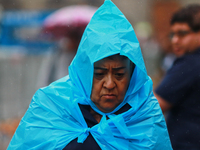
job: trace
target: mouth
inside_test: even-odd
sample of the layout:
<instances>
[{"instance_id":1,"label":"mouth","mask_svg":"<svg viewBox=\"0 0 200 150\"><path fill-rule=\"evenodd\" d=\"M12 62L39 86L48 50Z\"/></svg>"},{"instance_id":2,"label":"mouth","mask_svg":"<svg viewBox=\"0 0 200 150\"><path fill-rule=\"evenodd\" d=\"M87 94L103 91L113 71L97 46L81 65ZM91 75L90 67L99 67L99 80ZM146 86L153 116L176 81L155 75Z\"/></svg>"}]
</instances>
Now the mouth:
<instances>
[{"instance_id":1,"label":"mouth","mask_svg":"<svg viewBox=\"0 0 200 150\"><path fill-rule=\"evenodd\" d=\"M177 47L173 49L174 54L178 56L182 55L184 52L181 48Z\"/></svg>"},{"instance_id":2,"label":"mouth","mask_svg":"<svg viewBox=\"0 0 200 150\"><path fill-rule=\"evenodd\" d=\"M181 48L178 46L173 46L173 50L177 51L178 50Z\"/></svg>"},{"instance_id":3,"label":"mouth","mask_svg":"<svg viewBox=\"0 0 200 150\"><path fill-rule=\"evenodd\" d=\"M106 99L111 99L109 100L116 99L117 96L114 94L103 94L102 97L104 97Z\"/></svg>"},{"instance_id":4,"label":"mouth","mask_svg":"<svg viewBox=\"0 0 200 150\"><path fill-rule=\"evenodd\" d=\"M177 52L181 51L181 48L179 47L173 47L173 51Z\"/></svg>"}]
</instances>

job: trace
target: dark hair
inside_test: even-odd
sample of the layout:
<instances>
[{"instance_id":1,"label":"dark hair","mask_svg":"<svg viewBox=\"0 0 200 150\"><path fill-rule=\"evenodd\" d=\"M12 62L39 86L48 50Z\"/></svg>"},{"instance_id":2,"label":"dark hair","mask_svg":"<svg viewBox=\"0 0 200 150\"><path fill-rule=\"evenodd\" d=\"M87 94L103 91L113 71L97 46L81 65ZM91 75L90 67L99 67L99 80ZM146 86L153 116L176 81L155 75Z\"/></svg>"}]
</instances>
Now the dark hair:
<instances>
[{"instance_id":1,"label":"dark hair","mask_svg":"<svg viewBox=\"0 0 200 150\"><path fill-rule=\"evenodd\" d=\"M84 31L87 25L87 24L79 26L78 25L74 27L72 26L67 26L67 31L65 35L66 35L66 37L73 39L79 43L83 34Z\"/></svg>"},{"instance_id":2,"label":"dark hair","mask_svg":"<svg viewBox=\"0 0 200 150\"><path fill-rule=\"evenodd\" d=\"M198 4L191 4L193 5L188 5L188 6L181 9L175 13L172 17L170 24L172 25L176 23L187 23L191 29L195 32L199 31L200 29L200 5Z\"/></svg>"}]
</instances>

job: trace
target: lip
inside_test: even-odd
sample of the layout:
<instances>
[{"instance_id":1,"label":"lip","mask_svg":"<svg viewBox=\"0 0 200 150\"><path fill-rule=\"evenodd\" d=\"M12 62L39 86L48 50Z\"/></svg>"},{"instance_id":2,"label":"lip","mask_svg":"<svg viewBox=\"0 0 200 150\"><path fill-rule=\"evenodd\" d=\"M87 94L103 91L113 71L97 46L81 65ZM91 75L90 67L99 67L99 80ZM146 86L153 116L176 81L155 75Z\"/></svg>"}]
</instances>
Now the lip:
<instances>
[{"instance_id":1,"label":"lip","mask_svg":"<svg viewBox=\"0 0 200 150\"><path fill-rule=\"evenodd\" d=\"M174 51L180 51L181 49L177 47L176 48L175 46Z\"/></svg>"},{"instance_id":2,"label":"lip","mask_svg":"<svg viewBox=\"0 0 200 150\"><path fill-rule=\"evenodd\" d=\"M175 50L180 49L180 46L176 45L173 45L173 49Z\"/></svg>"},{"instance_id":3,"label":"lip","mask_svg":"<svg viewBox=\"0 0 200 150\"><path fill-rule=\"evenodd\" d=\"M116 95L114 94L105 94L101 96L104 97L106 99L116 99Z\"/></svg>"},{"instance_id":4,"label":"lip","mask_svg":"<svg viewBox=\"0 0 200 150\"><path fill-rule=\"evenodd\" d=\"M174 52L178 52L182 51L182 49L178 47L174 47L173 50Z\"/></svg>"}]
</instances>

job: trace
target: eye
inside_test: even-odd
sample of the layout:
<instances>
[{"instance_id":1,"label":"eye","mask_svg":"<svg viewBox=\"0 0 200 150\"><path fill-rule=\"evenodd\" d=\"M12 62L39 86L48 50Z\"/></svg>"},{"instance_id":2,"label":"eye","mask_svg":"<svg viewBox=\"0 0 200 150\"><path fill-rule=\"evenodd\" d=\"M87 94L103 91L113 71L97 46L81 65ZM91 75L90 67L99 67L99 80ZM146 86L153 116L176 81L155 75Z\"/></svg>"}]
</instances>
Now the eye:
<instances>
[{"instance_id":1,"label":"eye","mask_svg":"<svg viewBox=\"0 0 200 150\"><path fill-rule=\"evenodd\" d=\"M104 75L104 73L94 73L95 76L100 76Z\"/></svg>"},{"instance_id":2,"label":"eye","mask_svg":"<svg viewBox=\"0 0 200 150\"><path fill-rule=\"evenodd\" d=\"M102 79L104 75L104 73L100 73L96 72L98 73L94 73L94 78L98 79Z\"/></svg>"},{"instance_id":3,"label":"eye","mask_svg":"<svg viewBox=\"0 0 200 150\"><path fill-rule=\"evenodd\" d=\"M180 38L182 38L187 35L193 32L189 30L188 31L186 30L180 30L182 31L174 32L170 33L170 37L171 39L176 35Z\"/></svg>"},{"instance_id":4,"label":"eye","mask_svg":"<svg viewBox=\"0 0 200 150\"><path fill-rule=\"evenodd\" d=\"M117 78L121 78L126 74L124 73L115 73L115 75Z\"/></svg>"}]
</instances>

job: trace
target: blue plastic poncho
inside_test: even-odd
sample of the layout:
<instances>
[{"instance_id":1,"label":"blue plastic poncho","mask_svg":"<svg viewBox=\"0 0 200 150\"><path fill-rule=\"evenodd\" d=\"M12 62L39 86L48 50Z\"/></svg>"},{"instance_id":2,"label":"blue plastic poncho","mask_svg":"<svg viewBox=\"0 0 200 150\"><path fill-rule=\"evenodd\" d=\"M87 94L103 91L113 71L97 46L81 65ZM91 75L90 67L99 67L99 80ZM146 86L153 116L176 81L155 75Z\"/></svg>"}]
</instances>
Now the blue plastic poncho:
<instances>
[{"instance_id":1,"label":"blue plastic poncho","mask_svg":"<svg viewBox=\"0 0 200 150\"><path fill-rule=\"evenodd\" d=\"M63 149L69 142L78 137L78 142L81 143L85 141L90 132L102 150L114 150L118 149L129 150L161 150L170 150L171 146L164 118L158 103L153 94L152 87L152 81L147 74L138 41L131 25L121 12L110 0L106 0L102 6L96 12L88 25L83 35L79 46L78 51L69 68L69 75L53 83L49 86L38 90L34 96L28 109L21 121L9 145L8 150L19 149ZM90 97L92 87L93 75L93 63L101 59L118 53L127 56L136 66L134 71L127 91L124 100L116 109L109 113L102 113L91 100ZM100 123L89 129L80 110L78 103L91 106L94 110L103 116ZM132 108L122 114L116 115L114 113L126 104L127 102ZM106 115L110 118L107 121Z\"/></svg>"}]
</instances>

